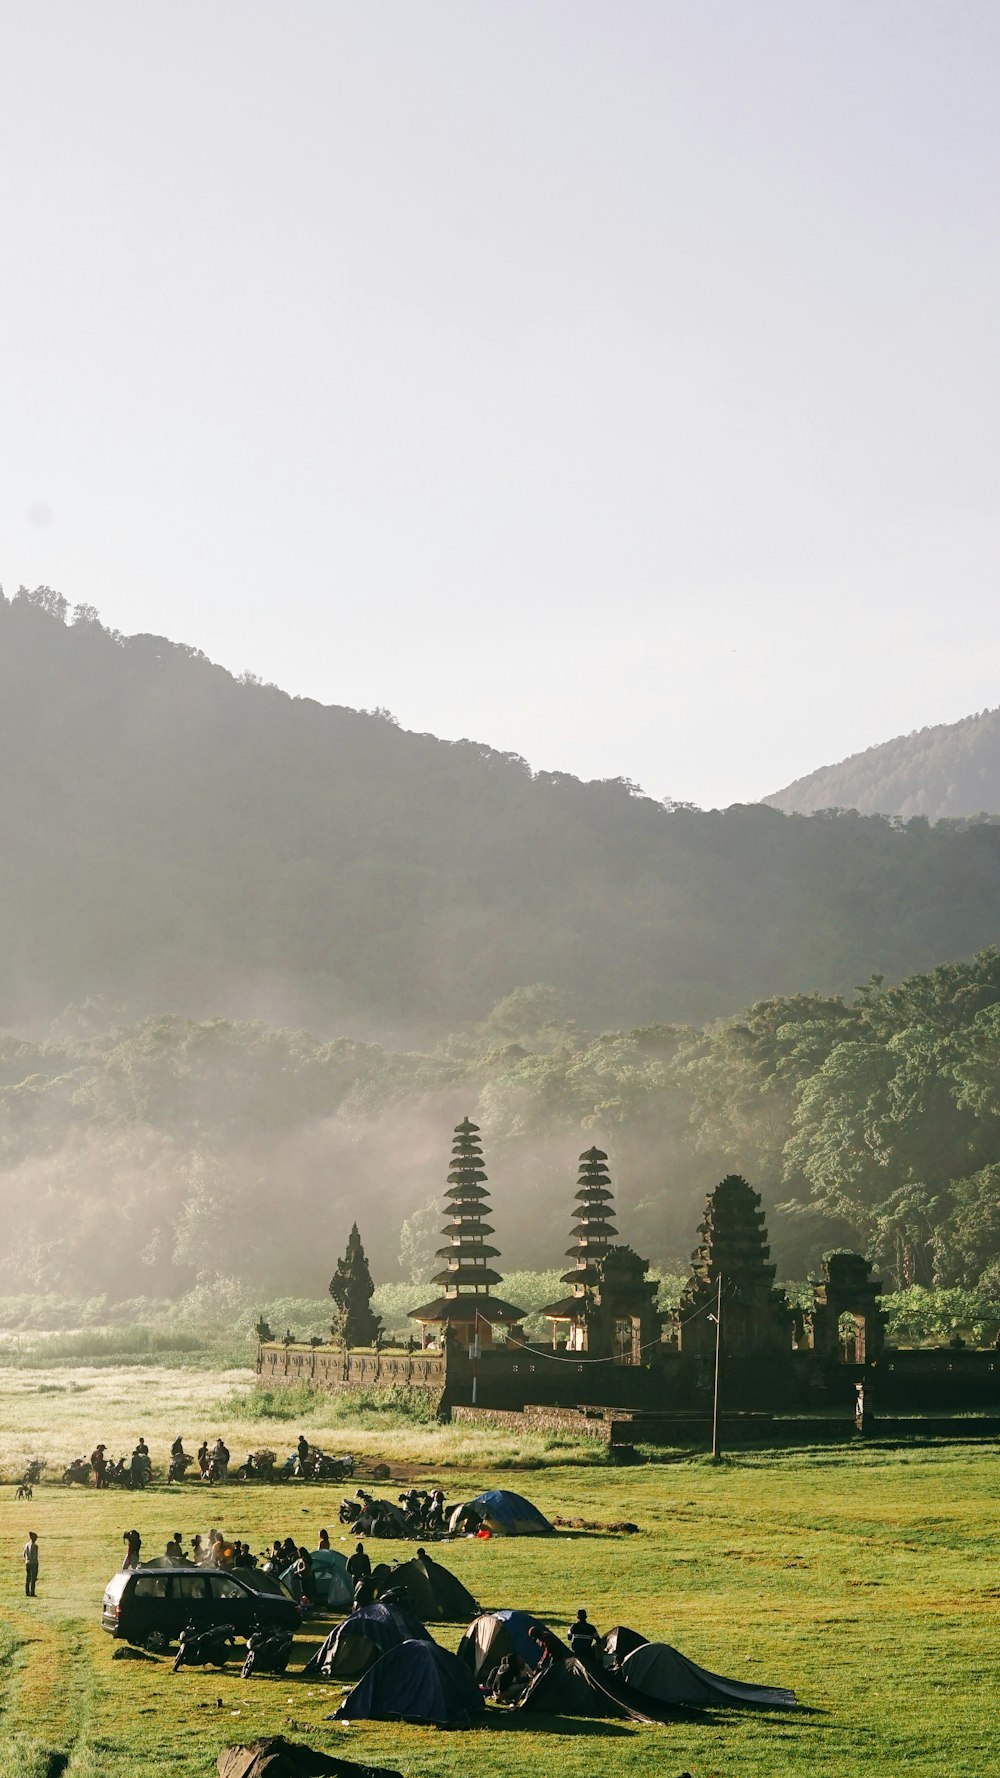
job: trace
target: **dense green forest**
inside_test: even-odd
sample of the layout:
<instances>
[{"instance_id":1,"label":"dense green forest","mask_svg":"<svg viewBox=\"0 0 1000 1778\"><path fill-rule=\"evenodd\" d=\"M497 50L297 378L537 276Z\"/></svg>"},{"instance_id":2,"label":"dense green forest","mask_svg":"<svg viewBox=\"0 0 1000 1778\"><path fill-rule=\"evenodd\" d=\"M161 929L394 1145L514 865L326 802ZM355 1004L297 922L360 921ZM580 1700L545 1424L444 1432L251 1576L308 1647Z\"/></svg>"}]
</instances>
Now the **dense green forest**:
<instances>
[{"instance_id":1,"label":"dense green forest","mask_svg":"<svg viewBox=\"0 0 1000 1778\"><path fill-rule=\"evenodd\" d=\"M487 1018L425 1052L405 1052L250 1023L161 1019L110 1029L88 1027L88 1010L43 1041L0 1041L0 1180L4 1275L8 1290L161 1298L196 1289L223 1297L231 1281L272 1296L321 1296L356 1218L377 1282L428 1278L436 1245L452 1126L466 1111L482 1125L502 1270L563 1266L580 1149L595 1140L611 1154L619 1234L670 1273L684 1270L705 1193L725 1171L741 1170L763 1191L780 1275L798 1278L831 1246L861 1246L877 1259L887 1283L967 1287L1000 1295L1000 951L891 984L874 978L851 999L801 995L771 998L706 1029L661 1025L596 1035L568 1022L557 990L539 986L508 995Z\"/></svg>"},{"instance_id":2,"label":"dense green forest","mask_svg":"<svg viewBox=\"0 0 1000 1778\"><path fill-rule=\"evenodd\" d=\"M468 740L451 743L401 730L388 715L325 706L228 673L196 651L153 636L111 634L90 607L69 612L61 594L42 588L0 599L0 1027L39 1036L67 1005L96 1000L95 1028L164 1014L198 1020L220 1015L379 1041L394 1050L427 1049L485 1016L519 984L548 981L563 995L567 1013L591 1030L713 1020L765 996L808 990L848 994L876 969L892 980L946 957L970 957L1000 932L1000 829L986 825L902 823L853 815L808 819L753 805L708 812L654 801L625 780L586 783ZM340 1060L310 1063L314 1073L353 1069L363 1052L349 1044ZM365 1062L390 1077L421 1063ZM705 686L704 723L715 722L711 685ZM684 759L672 768L682 791Z\"/></svg>"},{"instance_id":3,"label":"dense green forest","mask_svg":"<svg viewBox=\"0 0 1000 1778\"><path fill-rule=\"evenodd\" d=\"M934 820L1000 813L1000 710L987 710L954 723L927 727L905 736L900 736L803 777L765 799L770 806L788 813L810 814L833 809Z\"/></svg>"}]
</instances>

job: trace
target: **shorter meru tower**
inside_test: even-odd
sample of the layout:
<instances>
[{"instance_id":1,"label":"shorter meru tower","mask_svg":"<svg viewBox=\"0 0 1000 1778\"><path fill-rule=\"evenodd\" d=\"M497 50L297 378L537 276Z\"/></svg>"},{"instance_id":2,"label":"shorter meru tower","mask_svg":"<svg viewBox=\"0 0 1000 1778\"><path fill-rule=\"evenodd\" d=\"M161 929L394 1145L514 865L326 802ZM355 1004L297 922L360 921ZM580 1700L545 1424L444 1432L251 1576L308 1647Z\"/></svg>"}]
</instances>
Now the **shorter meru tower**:
<instances>
[{"instance_id":1,"label":"shorter meru tower","mask_svg":"<svg viewBox=\"0 0 1000 1778\"><path fill-rule=\"evenodd\" d=\"M628 1245L615 1246L611 1238L618 1232L611 1222L613 1197L606 1152L592 1146L580 1156L571 1246L566 1255L576 1263L560 1280L572 1287L571 1295L542 1310L552 1325L552 1347L639 1364L659 1341L662 1319L655 1306L656 1284L646 1277L648 1266Z\"/></svg>"}]
</instances>

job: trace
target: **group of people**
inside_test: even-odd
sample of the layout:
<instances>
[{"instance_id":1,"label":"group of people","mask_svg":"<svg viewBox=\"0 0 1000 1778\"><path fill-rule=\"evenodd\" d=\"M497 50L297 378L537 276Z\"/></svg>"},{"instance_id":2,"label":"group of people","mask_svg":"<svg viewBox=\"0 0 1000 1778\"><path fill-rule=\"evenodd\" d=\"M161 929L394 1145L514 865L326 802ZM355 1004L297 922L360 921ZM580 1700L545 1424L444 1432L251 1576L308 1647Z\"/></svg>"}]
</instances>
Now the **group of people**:
<instances>
[{"instance_id":1,"label":"group of people","mask_svg":"<svg viewBox=\"0 0 1000 1778\"><path fill-rule=\"evenodd\" d=\"M135 1489L145 1487L151 1479L152 1469L148 1446L141 1435L129 1459L123 1456L117 1460L108 1455L106 1444L98 1443L90 1455L89 1462L95 1488L99 1489L126 1483ZM87 1468L87 1460L80 1457L74 1467Z\"/></svg>"},{"instance_id":2,"label":"group of people","mask_svg":"<svg viewBox=\"0 0 1000 1778\"><path fill-rule=\"evenodd\" d=\"M212 1527L205 1536L199 1533L190 1534L190 1546L185 1548L184 1533L175 1530L167 1541L161 1557L155 1560L161 1564L207 1566L229 1569L260 1569L285 1577L293 1574L304 1597L312 1604L317 1599L310 1552L289 1536L273 1539L268 1547L255 1554L245 1540L228 1538L222 1531ZM135 1527L123 1533L125 1552L122 1568L127 1570L142 1567L142 1537ZM331 1548L328 1530L322 1528L319 1534L318 1549Z\"/></svg>"},{"instance_id":3,"label":"group of people","mask_svg":"<svg viewBox=\"0 0 1000 1778\"><path fill-rule=\"evenodd\" d=\"M222 1437L217 1435L214 1441L203 1439L198 1448L194 1460L184 1449L182 1436L178 1435L171 1445L167 1478L168 1482L181 1481L193 1461L197 1463L200 1480L210 1483L227 1482L231 1454Z\"/></svg>"}]
</instances>

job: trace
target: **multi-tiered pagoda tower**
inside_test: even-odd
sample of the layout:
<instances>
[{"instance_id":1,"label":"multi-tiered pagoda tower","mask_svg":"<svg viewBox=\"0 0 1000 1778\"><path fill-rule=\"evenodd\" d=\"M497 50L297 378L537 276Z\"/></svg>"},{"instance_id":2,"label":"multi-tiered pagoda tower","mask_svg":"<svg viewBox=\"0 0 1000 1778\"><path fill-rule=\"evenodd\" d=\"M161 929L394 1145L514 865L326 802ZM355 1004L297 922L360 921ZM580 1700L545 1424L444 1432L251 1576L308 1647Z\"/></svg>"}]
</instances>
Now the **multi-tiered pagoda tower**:
<instances>
[{"instance_id":1,"label":"multi-tiered pagoda tower","mask_svg":"<svg viewBox=\"0 0 1000 1778\"><path fill-rule=\"evenodd\" d=\"M606 1153L594 1146L580 1156L571 1246L566 1255L576 1263L560 1280L573 1288L570 1296L542 1310L552 1324L553 1346L564 1344L568 1351L584 1351L638 1363L659 1337L661 1319L655 1308L656 1284L646 1278L647 1264L628 1246L615 1246L611 1238L619 1232L611 1223L613 1197Z\"/></svg>"},{"instance_id":2,"label":"multi-tiered pagoda tower","mask_svg":"<svg viewBox=\"0 0 1000 1778\"><path fill-rule=\"evenodd\" d=\"M680 1342L683 1353L708 1356L714 1353L716 1330L709 1313L715 1313L720 1275L722 1280L722 1344L727 1355L737 1357L787 1356L791 1351L791 1312L784 1292L774 1286L776 1268L771 1262L760 1195L739 1175L728 1175L707 1198L704 1218L698 1229L702 1239L692 1258L692 1271L680 1303Z\"/></svg>"},{"instance_id":3,"label":"multi-tiered pagoda tower","mask_svg":"<svg viewBox=\"0 0 1000 1778\"><path fill-rule=\"evenodd\" d=\"M496 1329L516 1328L527 1313L491 1293L492 1287L502 1282L502 1276L487 1263L498 1256L500 1250L486 1242L495 1229L485 1220L490 1211L479 1129L466 1117L455 1129L444 1211L449 1219L442 1231L449 1241L436 1255L448 1263L430 1281L443 1287L443 1295L409 1313L421 1326L422 1345L426 1345L429 1328L450 1328L460 1342L471 1347L477 1337L481 1348L493 1344Z\"/></svg>"}]
</instances>

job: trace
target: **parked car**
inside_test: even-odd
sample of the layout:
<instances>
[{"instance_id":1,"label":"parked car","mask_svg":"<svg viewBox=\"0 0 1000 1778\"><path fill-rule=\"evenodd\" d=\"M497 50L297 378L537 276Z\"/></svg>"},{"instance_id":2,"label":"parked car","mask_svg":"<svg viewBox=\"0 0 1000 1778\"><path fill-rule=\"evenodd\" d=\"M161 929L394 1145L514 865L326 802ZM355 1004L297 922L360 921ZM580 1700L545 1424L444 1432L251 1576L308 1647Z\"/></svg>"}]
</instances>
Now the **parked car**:
<instances>
[{"instance_id":1,"label":"parked car","mask_svg":"<svg viewBox=\"0 0 1000 1778\"><path fill-rule=\"evenodd\" d=\"M151 1566L115 1573L105 1589L102 1606L102 1628L113 1636L137 1645L165 1649L190 1624L199 1631L230 1623L240 1637L246 1638L256 1626L294 1630L301 1622L299 1611L289 1592L275 1576L256 1570L227 1571L207 1566L177 1565Z\"/></svg>"}]
</instances>

